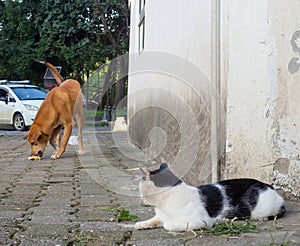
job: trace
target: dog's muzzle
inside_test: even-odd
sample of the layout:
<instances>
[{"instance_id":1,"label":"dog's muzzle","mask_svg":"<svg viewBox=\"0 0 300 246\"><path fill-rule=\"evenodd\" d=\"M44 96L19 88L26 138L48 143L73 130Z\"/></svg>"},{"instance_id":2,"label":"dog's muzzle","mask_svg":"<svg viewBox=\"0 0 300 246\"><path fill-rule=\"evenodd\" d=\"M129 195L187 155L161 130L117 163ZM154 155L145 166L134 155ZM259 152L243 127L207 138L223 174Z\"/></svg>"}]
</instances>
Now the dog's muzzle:
<instances>
[{"instance_id":1,"label":"dog's muzzle","mask_svg":"<svg viewBox=\"0 0 300 246\"><path fill-rule=\"evenodd\" d=\"M31 156L37 156L41 158L43 156L43 152L41 151L37 151L39 152L35 154L31 153Z\"/></svg>"}]
</instances>

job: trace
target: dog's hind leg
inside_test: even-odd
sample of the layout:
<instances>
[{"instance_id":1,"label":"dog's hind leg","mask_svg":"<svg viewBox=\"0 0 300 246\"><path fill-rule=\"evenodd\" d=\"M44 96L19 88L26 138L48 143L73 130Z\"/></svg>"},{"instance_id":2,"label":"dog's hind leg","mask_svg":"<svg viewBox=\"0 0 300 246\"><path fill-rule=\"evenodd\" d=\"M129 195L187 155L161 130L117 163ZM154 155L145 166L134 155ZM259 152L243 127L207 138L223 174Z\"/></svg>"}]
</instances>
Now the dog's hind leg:
<instances>
[{"instance_id":1,"label":"dog's hind leg","mask_svg":"<svg viewBox=\"0 0 300 246\"><path fill-rule=\"evenodd\" d=\"M78 126L78 138L79 150L79 154L81 155L85 153L85 150L83 146L82 135L82 131L84 123L84 118L82 109L74 116L76 117L76 121Z\"/></svg>"}]
</instances>

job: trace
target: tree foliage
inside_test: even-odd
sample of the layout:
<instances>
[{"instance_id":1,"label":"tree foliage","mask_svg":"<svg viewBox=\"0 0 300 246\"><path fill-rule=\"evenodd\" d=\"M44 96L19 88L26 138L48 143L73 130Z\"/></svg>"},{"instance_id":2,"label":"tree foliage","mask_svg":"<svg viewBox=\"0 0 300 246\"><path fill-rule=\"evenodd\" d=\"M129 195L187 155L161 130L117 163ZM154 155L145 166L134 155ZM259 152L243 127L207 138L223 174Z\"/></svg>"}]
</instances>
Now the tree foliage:
<instances>
[{"instance_id":1,"label":"tree foliage","mask_svg":"<svg viewBox=\"0 0 300 246\"><path fill-rule=\"evenodd\" d=\"M0 24L0 78L17 79L24 78L30 69L31 57L34 45L35 44L34 25L32 21L32 16L31 11L35 11L35 7L32 3L22 6L20 2L16 1L7 1L5 2L1 1Z\"/></svg>"},{"instance_id":2,"label":"tree foliage","mask_svg":"<svg viewBox=\"0 0 300 246\"><path fill-rule=\"evenodd\" d=\"M63 67L64 77L72 77L82 82L92 72L103 63L116 57L127 53L128 47L128 31L129 13L127 0L23 0L0 0L0 79L10 79L14 80L23 79L29 79L36 83L42 83L42 78L45 68L35 62L35 59L48 61L55 65L59 65ZM124 85L125 80L117 83Z\"/></svg>"}]
</instances>

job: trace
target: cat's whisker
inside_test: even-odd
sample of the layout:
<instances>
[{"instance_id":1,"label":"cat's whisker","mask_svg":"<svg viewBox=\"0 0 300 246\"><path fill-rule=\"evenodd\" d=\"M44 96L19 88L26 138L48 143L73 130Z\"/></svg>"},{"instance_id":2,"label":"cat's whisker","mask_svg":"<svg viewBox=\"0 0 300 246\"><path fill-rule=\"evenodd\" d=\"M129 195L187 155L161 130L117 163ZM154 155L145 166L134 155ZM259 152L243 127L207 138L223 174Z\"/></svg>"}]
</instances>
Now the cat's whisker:
<instances>
[{"instance_id":1,"label":"cat's whisker","mask_svg":"<svg viewBox=\"0 0 300 246\"><path fill-rule=\"evenodd\" d=\"M140 168L129 168L131 169L127 169L127 171L140 171Z\"/></svg>"}]
</instances>

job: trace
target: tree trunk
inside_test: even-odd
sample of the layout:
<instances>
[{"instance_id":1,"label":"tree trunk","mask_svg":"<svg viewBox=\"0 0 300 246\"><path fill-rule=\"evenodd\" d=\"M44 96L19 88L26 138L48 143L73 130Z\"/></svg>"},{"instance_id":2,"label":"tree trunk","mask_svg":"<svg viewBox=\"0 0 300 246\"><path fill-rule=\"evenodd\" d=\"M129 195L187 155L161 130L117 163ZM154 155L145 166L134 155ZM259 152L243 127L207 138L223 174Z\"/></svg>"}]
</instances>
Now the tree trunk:
<instances>
[{"instance_id":1,"label":"tree trunk","mask_svg":"<svg viewBox=\"0 0 300 246\"><path fill-rule=\"evenodd\" d=\"M118 57L119 62L120 70L119 78L117 82L116 95L116 101L115 106L117 106L125 96L126 94L126 83L128 76L128 56L123 56L125 55Z\"/></svg>"},{"instance_id":2,"label":"tree trunk","mask_svg":"<svg viewBox=\"0 0 300 246\"><path fill-rule=\"evenodd\" d=\"M128 57L123 55L123 52L120 43L114 37L109 27L108 26L105 16L105 14L100 4L97 0L94 0L94 2L97 7L104 29L105 33L113 46L118 57L114 59L112 62L114 63L117 58L118 62L118 63L120 67L119 72L120 72L116 87L115 104L116 107L125 96L126 94L126 84L128 73ZM104 88L104 94L107 90L107 83L106 82ZM114 81L110 83L111 88L112 87L115 81ZM112 63L110 66L113 65Z\"/></svg>"}]
</instances>

